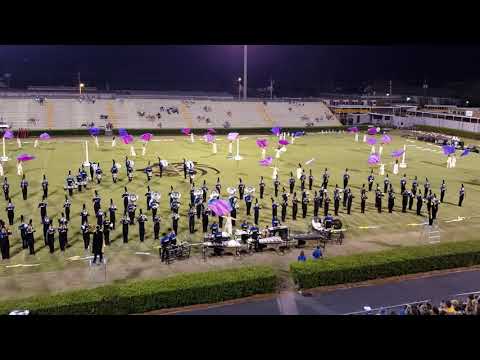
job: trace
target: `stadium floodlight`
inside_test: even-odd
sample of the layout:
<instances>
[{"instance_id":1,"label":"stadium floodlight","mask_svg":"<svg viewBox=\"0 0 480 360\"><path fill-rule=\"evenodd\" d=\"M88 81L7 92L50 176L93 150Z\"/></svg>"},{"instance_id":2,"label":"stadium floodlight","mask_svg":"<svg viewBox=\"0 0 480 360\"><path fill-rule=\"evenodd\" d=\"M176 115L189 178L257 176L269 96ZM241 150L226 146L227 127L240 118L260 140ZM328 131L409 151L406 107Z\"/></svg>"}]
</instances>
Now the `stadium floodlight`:
<instances>
[{"instance_id":1,"label":"stadium floodlight","mask_svg":"<svg viewBox=\"0 0 480 360\"><path fill-rule=\"evenodd\" d=\"M390 96L390 93L386 93L386 96Z\"/></svg>"},{"instance_id":2,"label":"stadium floodlight","mask_svg":"<svg viewBox=\"0 0 480 360\"><path fill-rule=\"evenodd\" d=\"M467 99L465 103L466 103L467 106L469 103L469 101Z\"/></svg>"},{"instance_id":3,"label":"stadium floodlight","mask_svg":"<svg viewBox=\"0 0 480 360\"><path fill-rule=\"evenodd\" d=\"M242 79L240 76L238 79L238 83L239 101L241 98L242 83Z\"/></svg>"},{"instance_id":4,"label":"stadium floodlight","mask_svg":"<svg viewBox=\"0 0 480 360\"><path fill-rule=\"evenodd\" d=\"M407 102L411 100L410 96L409 98L408 96L406 99Z\"/></svg>"},{"instance_id":5,"label":"stadium floodlight","mask_svg":"<svg viewBox=\"0 0 480 360\"><path fill-rule=\"evenodd\" d=\"M84 83L80 83L79 86L79 94L81 95L82 94L82 90L85 86Z\"/></svg>"}]
</instances>

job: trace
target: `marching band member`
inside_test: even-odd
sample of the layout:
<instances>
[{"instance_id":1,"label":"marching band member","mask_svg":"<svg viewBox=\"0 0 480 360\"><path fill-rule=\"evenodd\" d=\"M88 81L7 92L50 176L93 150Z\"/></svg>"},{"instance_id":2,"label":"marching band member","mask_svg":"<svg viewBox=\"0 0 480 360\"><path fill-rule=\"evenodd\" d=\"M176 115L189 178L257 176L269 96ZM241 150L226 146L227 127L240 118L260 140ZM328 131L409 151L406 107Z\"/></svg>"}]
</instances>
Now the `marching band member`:
<instances>
[{"instance_id":1,"label":"marching band member","mask_svg":"<svg viewBox=\"0 0 480 360\"><path fill-rule=\"evenodd\" d=\"M346 167L345 172L343 175L343 182L344 188L343 186L344 190L348 185L349 180L350 176L350 174L348 172L348 167L347 169Z\"/></svg>"},{"instance_id":2,"label":"marching band member","mask_svg":"<svg viewBox=\"0 0 480 360\"><path fill-rule=\"evenodd\" d=\"M402 212L405 213L407 208L409 197L409 191L405 189L404 190L402 193Z\"/></svg>"},{"instance_id":3,"label":"marching band member","mask_svg":"<svg viewBox=\"0 0 480 360\"><path fill-rule=\"evenodd\" d=\"M203 233L206 233L208 230L209 216L211 213L210 209L207 208L209 207L203 207L202 212L202 227Z\"/></svg>"},{"instance_id":4,"label":"marching band member","mask_svg":"<svg viewBox=\"0 0 480 360\"><path fill-rule=\"evenodd\" d=\"M314 217L318 217L318 212L321 205L320 204L320 198L316 190L314 193L313 203L314 205L314 209L313 213ZM284 221L283 219L282 221Z\"/></svg>"},{"instance_id":5,"label":"marching band member","mask_svg":"<svg viewBox=\"0 0 480 360\"><path fill-rule=\"evenodd\" d=\"M45 216L42 220L43 228L44 242L47 247L48 245L48 230L51 224L53 227L53 221L47 216Z\"/></svg>"},{"instance_id":6,"label":"marching band member","mask_svg":"<svg viewBox=\"0 0 480 360\"><path fill-rule=\"evenodd\" d=\"M99 258L101 264L103 261L103 232L100 226L98 224L94 233L92 245L92 250L94 257L92 261L92 264L96 264L97 255Z\"/></svg>"},{"instance_id":7,"label":"marching band member","mask_svg":"<svg viewBox=\"0 0 480 360\"><path fill-rule=\"evenodd\" d=\"M412 182L412 186L411 191L415 197L416 195L418 186L418 182L417 177L416 175L413 181Z\"/></svg>"},{"instance_id":8,"label":"marching band member","mask_svg":"<svg viewBox=\"0 0 480 360\"><path fill-rule=\"evenodd\" d=\"M443 203L444 198L446 190L446 184L444 179L443 178L442 183L440 189L440 202Z\"/></svg>"},{"instance_id":9,"label":"marching band member","mask_svg":"<svg viewBox=\"0 0 480 360\"><path fill-rule=\"evenodd\" d=\"M425 179L424 190L424 194L426 197L430 189L430 184L428 180L428 178Z\"/></svg>"},{"instance_id":10,"label":"marching band member","mask_svg":"<svg viewBox=\"0 0 480 360\"><path fill-rule=\"evenodd\" d=\"M278 188L280 184L280 183L278 175L276 175L274 183L274 191L275 197L278 197Z\"/></svg>"},{"instance_id":11,"label":"marching band member","mask_svg":"<svg viewBox=\"0 0 480 360\"><path fill-rule=\"evenodd\" d=\"M115 162L116 161L112 159L112 166L110 170L110 171L112 175L112 179L113 183L116 183L118 178L118 168Z\"/></svg>"},{"instance_id":12,"label":"marching band member","mask_svg":"<svg viewBox=\"0 0 480 360\"><path fill-rule=\"evenodd\" d=\"M90 243L90 233L91 235L90 225L85 221L81 226L81 231L84 243L84 248L86 251L89 247Z\"/></svg>"},{"instance_id":13,"label":"marching band member","mask_svg":"<svg viewBox=\"0 0 480 360\"><path fill-rule=\"evenodd\" d=\"M73 194L74 182L75 184L74 178L71 174L71 172L69 169L68 175L66 179L66 186L68 190L69 194L69 196L72 196ZM78 188L79 192L81 192L81 183L79 183ZM83 183L83 180L82 181Z\"/></svg>"},{"instance_id":14,"label":"marching band member","mask_svg":"<svg viewBox=\"0 0 480 360\"><path fill-rule=\"evenodd\" d=\"M307 195L305 191L303 191L302 194L302 218L306 218L307 214L308 204L309 200Z\"/></svg>"},{"instance_id":15,"label":"marching band member","mask_svg":"<svg viewBox=\"0 0 480 360\"><path fill-rule=\"evenodd\" d=\"M328 192L325 192L324 207L324 216L327 216L329 211L329 205L331 200L330 200Z\"/></svg>"},{"instance_id":16,"label":"marching band member","mask_svg":"<svg viewBox=\"0 0 480 360\"><path fill-rule=\"evenodd\" d=\"M145 194L146 197L147 211L150 210L150 203L152 196L152 192L149 185L148 187L147 185L147 192Z\"/></svg>"},{"instance_id":17,"label":"marching band member","mask_svg":"<svg viewBox=\"0 0 480 360\"><path fill-rule=\"evenodd\" d=\"M276 203L274 198L273 197L271 198L272 204L272 218L277 216L277 212L278 204Z\"/></svg>"},{"instance_id":18,"label":"marching band member","mask_svg":"<svg viewBox=\"0 0 480 360\"><path fill-rule=\"evenodd\" d=\"M174 212L172 214L172 223L173 231L175 235L178 233L178 222L180 217L178 213Z\"/></svg>"},{"instance_id":19,"label":"marching band member","mask_svg":"<svg viewBox=\"0 0 480 360\"><path fill-rule=\"evenodd\" d=\"M30 219L29 222L26 232L26 237L30 255L34 255L35 254L34 245L34 236L33 234L35 231L33 227L32 219Z\"/></svg>"},{"instance_id":20,"label":"marching band member","mask_svg":"<svg viewBox=\"0 0 480 360\"><path fill-rule=\"evenodd\" d=\"M237 211L238 206L237 201L237 197L235 196L230 196L229 199L232 209L230 212L230 215L232 219L232 225L235 226L235 222Z\"/></svg>"},{"instance_id":21,"label":"marching band member","mask_svg":"<svg viewBox=\"0 0 480 360\"><path fill-rule=\"evenodd\" d=\"M334 213L337 217L338 216L338 212L340 203L341 196L340 193L340 189L338 188L338 184L335 185L334 194Z\"/></svg>"},{"instance_id":22,"label":"marching band member","mask_svg":"<svg viewBox=\"0 0 480 360\"><path fill-rule=\"evenodd\" d=\"M124 214L120 222L122 225L122 231L123 243L128 243L128 236L130 221L129 217L128 217L126 212L124 212Z\"/></svg>"},{"instance_id":23,"label":"marching band member","mask_svg":"<svg viewBox=\"0 0 480 360\"><path fill-rule=\"evenodd\" d=\"M193 183L191 183L190 194L190 205L191 205L195 203L195 184Z\"/></svg>"},{"instance_id":24,"label":"marching band member","mask_svg":"<svg viewBox=\"0 0 480 360\"><path fill-rule=\"evenodd\" d=\"M432 219L435 220L437 216L438 211L438 207L440 202L437 198L435 193L433 196L432 203Z\"/></svg>"},{"instance_id":25,"label":"marching band member","mask_svg":"<svg viewBox=\"0 0 480 360\"><path fill-rule=\"evenodd\" d=\"M129 215L130 220L130 224L133 225L135 224L135 218L136 204L132 202L130 202L127 207L128 217Z\"/></svg>"},{"instance_id":26,"label":"marching band member","mask_svg":"<svg viewBox=\"0 0 480 360\"><path fill-rule=\"evenodd\" d=\"M15 207L12 202L10 198L8 201L8 204L6 208L8 220L9 220L9 225L12 226L14 222L14 209Z\"/></svg>"},{"instance_id":27,"label":"marching band member","mask_svg":"<svg viewBox=\"0 0 480 360\"><path fill-rule=\"evenodd\" d=\"M313 186L313 182L314 178L312 174L312 170L310 168L309 170L309 178L308 176L309 183L308 188L309 186L309 191L311 191Z\"/></svg>"},{"instance_id":28,"label":"marching band member","mask_svg":"<svg viewBox=\"0 0 480 360\"><path fill-rule=\"evenodd\" d=\"M221 194L221 186L220 179L218 176L217 181L215 187L215 188L219 195Z\"/></svg>"},{"instance_id":29,"label":"marching band member","mask_svg":"<svg viewBox=\"0 0 480 360\"><path fill-rule=\"evenodd\" d=\"M8 201L9 197L9 185L7 180L7 176L6 178L5 176L4 181L2 188L3 186L4 197L5 195L5 200Z\"/></svg>"},{"instance_id":30,"label":"marching band member","mask_svg":"<svg viewBox=\"0 0 480 360\"><path fill-rule=\"evenodd\" d=\"M295 220L296 220L296 218L298 210L298 201L296 192L294 192L292 200L292 219Z\"/></svg>"},{"instance_id":31,"label":"marching band member","mask_svg":"<svg viewBox=\"0 0 480 360\"><path fill-rule=\"evenodd\" d=\"M99 209L96 214L97 221L97 225L102 226L103 226L104 220L104 212L100 209Z\"/></svg>"},{"instance_id":32,"label":"marching band member","mask_svg":"<svg viewBox=\"0 0 480 360\"><path fill-rule=\"evenodd\" d=\"M84 203L82 206L82 210L80 214L81 216L81 224L84 224L86 221L88 224L88 215L89 217L87 210L86 211L86 206Z\"/></svg>"},{"instance_id":33,"label":"marching band member","mask_svg":"<svg viewBox=\"0 0 480 360\"><path fill-rule=\"evenodd\" d=\"M115 214L116 210L117 212L117 208L113 202L113 199L110 199L109 213L110 221L112 225L112 229L115 230L116 221Z\"/></svg>"},{"instance_id":34,"label":"marching band member","mask_svg":"<svg viewBox=\"0 0 480 360\"><path fill-rule=\"evenodd\" d=\"M161 157L158 157L159 168L160 174L161 179L163 176L163 164L160 158Z\"/></svg>"},{"instance_id":35,"label":"marching band member","mask_svg":"<svg viewBox=\"0 0 480 360\"><path fill-rule=\"evenodd\" d=\"M147 167L145 168L145 172L147 176L147 181L150 182L150 181L153 176L153 172L150 161L149 160Z\"/></svg>"},{"instance_id":36,"label":"marching band member","mask_svg":"<svg viewBox=\"0 0 480 360\"><path fill-rule=\"evenodd\" d=\"M101 198L98 194L98 191L96 190L94 190L94 196L92 199L93 204L94 208L94 213L97 214L101 207Z\"/></svg>"},{"instance_id":37,"label":"marching band member","mask_svg":"<svg viewBox=\"0 0 480 360\"><path fill-rule=\"evenodd\" d=\"M41 184L43 192L43 195L46 199L48 196L48 182L45 175L43 175L43 179Z\"/></svg>"},{"instance_id":38,"label":"marching band member","mask_svg":"<svg viewBox=\"0 0 480 360\"><path fill-rule=\"evenodd\" d=\"M68 223L68 222L63 212L62 211L60 219L58 221L60 226L61 225L67 225Z\"/></svg>"},{"instance_id":39,"label":"marching band member","mask_svg":"<svg viewBox=\"0 0 480 360\"><path fill-rule=\"evenodd\" d=\"M287 209L288 203L285 199L281 204L281 216L282 222L284 222L286 218L287 213Z\"/></svg>"},{"instance_id":40,"label":"marching band member","mask_svg":"<svg viewBox=\"0 0 480 360\"><path fill-rule=\"evenodd\" d=\"M206 202L207 193L208 189L206 182L206 180L204 180L203 184L201 190L202 188L202 196L203 202Z\"/></svg>"},{"instance_id":41,"label":"marching band member","mask_svg":"<svg viewBox=\"0 0 480 360\"><path fill-rule=\"evenodd\" d=\"M408 191L408 209L411 210L412 210L413 204L415 197L415 196L412 191Z\"/></svg>"},{"instance_id":42,"label":"marching band member","mask_svg":"<svg viewBox=\"0 0 480 360\"><path fill-rule=\"evenodd\" d=\"M196 212L194 207L191 203L190 206L188 213L189 225L189 230L190 234L193 234L195 231L195 216Z\"/></svg>"},{"instance_id":43,"label":"marching band member","mask_svg":"<svg viewBox=\"0 0 480 360\"><path fill-rule=\"evenodd\" d=\"M100 169L100 165L98 162L95 170L95 175L97 180L97 184L100 184L101 182L101 180L103 172L101 168Z\"/></svg>"},{"instance_id":44,"label":"marching band member","mask_svg":"<svg viewBox=\"0 0 480 360\"><path fill-rule=\"evenodd\" d=\"M304 191L305 189L305 185L306 177L305 172L306 171L302 170L302 173L300 177L301 187L301 191Z\"/></svg>"},{"instance_id":45,"label":"marching band member","mask_svg":"<svg viewBox=\"0 0 480 360\"><path fill-rule=\"evenodd\" d=\"M381 213L382 211L382 197L384 196L382 192L380 190L378 186L375 192L375 202L378 213Z\"/></svg>"},{"instance_id":46,"label":"marching band member","mask_svg":"<svg viewBox=\"0 0 480 360\"><path fill-rule=\"evenodd\" d=\"M194 200L194 204L196 208L196 215L198 220L200 219L203 211L204 205L200 196L196 195Z\"/></svg>"},{"instance_id":47,"label":"marching band member","mask_svg":"<svg viewBox=\"0 0 480 360\"><path fill-rule=\"evenodd\" d=\"M361 213L365 213L365 208L367 197L368 199L366 192L362 192L361 195ZM370 186L369 184L369 188L370 190Z\"/></svg>"},{"instance_id":48,"label":"marching band member","mask_svg":"<svg viewBox=\"0 0 480 360\"><path fill-rule=\"evenodd\" d=\"M348 186L347 184L347 188L344 188L343 203L343 207L346 207L347 205L348 195L351 191L351 190Z\"/></svg>"},{"instance_id":49,"label":"marching band member","mask_svg":"<svg viewBox=\"0 0 480 360\"><path fill-rule=\"evenodd\" d=\"M22 249L26 249L28 247L27 240L27 229L28 225L25 223L23 214L22 216L21 214L20 222L21 220L21 223L18 228L19 229L22 242Z\"/></svg>"},{"instance_id":50,"label":"marching band member","mask_svg":"<svg viewBox=\"0 0 480 360\"><path fill-rule=\"evenodd\" d=\"M254 209L254 221L255 225L258 225L259 215L260 208L261 208L258 202L258 201L257 197L255 200Z\"/></svg>"},{"instance_id":51,"label":"marching band member","mask_svg":"<svg viewBox=\"0 0 480 360\"><path fill-rule=\"evenodd\" d=\"M94 172L95 174L94 167L95 162L94 164L94 162L90 162L89 170L90 174L90 181L94 182Z\"/></svg>"},{"instance_id":52,"label":"marching band member","mask_svg":"<svg viewBox=\"0 0 480 360\"><path fill-rule=\"evenodd\" d=\"M9 259L10 257L10 248L9 235L11 235L12 234L10 230L8 229L3 221L0 221L0 247L2 258L3 259Z\"/></svg>"},{"instance_id":53,"label":"marching band member","mask_svg":"<svg viewBox=\"0 0 480 360\"><path fill-rule=\"evenodd\" d=\"M261 176L260 183L259 183L260 199L263 199L264 192L265 186L265 184L263 176Z\"/></svg>"},{"instance_id":54,"label":"marching band member","mask_svg":"<svg viewBox=\"0 0 480 360\"><path fill-rule=\"evenodd\" d=\"M289 181L290 194L293 194L295 185L295 179L293 175L293 171L292 173L291 171Z\"/></svg>"},{"instance_id":55,"label":"marching band member","mask_svg":"<svg viewBox=\"0 0 480 360\"><path fill-rule=\"evenodd\" d=\"M418 190L418 193L416 197L417 199L417 207L416 205L417 210L417 212L416 210L417 215L421 215L421 210L423 203L423 197L421 193L421 190Z\"/></svg>"},{"instance_id":56,"label":"marching band member","mask_svg":"<svg viewBox=\"0 0 480 360\"><path fill-rule=\"evenodd\" d=\"M23 175L22 178L20 185L22 192L23 200L27 200L28 185L28 181L25 179L25 175Z\"/></svg>"},{"instance_id":57,"label":"marching band member","mask_svg":"<svg viewBox=\"0 0 480 360\"><path fill-rule=\"evenodd\" d=\"M154 226L153 231L154 229L154 240L159 240L160 225L161 221L159 217L156 214L153 218L153 222Z\"/></svg>"},{"instance_id":58,"label":"marching band member","mask_svg":"<svg viewBox=\"0 0 480 360\"><path fill-rule=\"evenodd\" d=\"M247 216L250 216L252 201L253 200L252 196L249 191L245 196L244 198L246 206L246 210Z\"/></svg>"},{"instance_id":59,"label":"marching band member","mask_svg":"<svg viewBox=\"0 0 480 360\"><path fill-rule=\"evenodd\" d=\"M349 191L347 197L347 214L350 215L351 213L351 209L353 201L354 196L351 191Z\"/></svg>"},{"instance_id":60,"label":"marching band member","mask_svg":"<svg viewBox=\"0 0 480 360\"><path fill-rule=\"evenodd\" d=\"M80 192L82 191L83 177L80 169L78 169L78 173L76 177L77 186L77 190ZM73 191L72 190L71 192L69 188L69 193L71 197L73 193ZM67 189L68 187L68 181L67 183Z\"/></svg>"},{"instance_id":61,"label":"marching band member","mask_svg":"<svg viewBox=\"0 0 480 360\"><path fill-rule=\"evenodd\" d=\"M139 234L140 242L142 242L144 241L145 233L145 222L148 221L148 217L143 214L142 209L140 209L140 213L137 219L139 227Z\"/></svg>"},{"instance_id":62,"label":"marching band member","mask_svg":"<svg viewBox=\"0 0 480 360\"><path fill-rule=\"evenodd\" d=\"M128 211L127 210L128 205L129 201L129 195L130 195L127 190L127 187L124 187L124 193L122 195L124 207L124 212Z\"/></svg>"},{"instance_id":63,"label":"marching band member","mask_svg":"<svg viewBox=\"0 0 480 360\"><path fill-rule=\"evenodd\" d=\"M367 179L368 183L368 190L369 192L372 191L372 188L374 181L375 178L373 174L373 169L372 169L370 174Z\"/></svg>"},{"instance_id":64,"label":"marching band member","mask_svg":"<svg viewBox=\"0 0 480 360\"><path fill-rule=\"evenodd\" d=\"M465 196L465 189L463 184L461 184L461 187L459 193L459 201L458 206L461 207Z\"/></svg>"},{"instance_id":65,"label":"marching band member","mask_svg":"<svg viewBox=\"0 0 480 360\"><path fill-rule=\"evenodd\" d=\"M390 182L390 180L388 176L388 174L385 175L384 184L384 191L382 192L387 193Z\"/></svg>"},{"instance_id":66,"label":"marching band member","mask_svg":"<svg viewBox=\"0 0 480 360\"><path fill-rule=\"evenodd\" d=\"M56 231L51 222L47 230L47 241L50 253L54 253L54 247L55 233Z\"/></svg>"},{"instance_id":67,"label":"marching band member","mask_svg":"<svg viewBox=\"0 0 480 360\"><path fill-rule=\"evenodd\" d=\"M184 178L186 181L187 175L187 167L186 160L184 157L183 162L183 168Z\"/></svg>"},{"instance_id":68,"label":"marching band member","mask_svg":"<svg viewBox=\"0 0 480 360\"><path fill-rule=\"evenodd\" d=\"M391 188L388 194L388 212L391 213L393 212L394 205L395 199L395 194L393 190L393 188Z\"/></svg>"},{"instance_id":69,"label":"marching band member","mask_svg":"<svg viewBox=\"0 0 480 360\"><path fill-rule=\"evenodd\" d=\"M38 204L37 208L40 208L41 223L42 223L44 218L47 214L47 203L45 199L45 197L43 197L41 202Z\"/></svg>"},{"instance_id":70,"label":"marching band member","mask_svg":"<svg viewBox=\"0 0 480 360\"><path fill-rule=\"evenodd\" d=\"M102 226L103 224L104 241L106 246L109 246L110 244L110 232L113 228L113 224L111 223L107 217L105 217L105 221L104 219Z\"/></svg>"},{"instance_id":71,"label":"marching band member","mask_svg":"<svg viewBox=\"0 0 480 360\"><path fill-rule=\"evenodd\" d=\"M66 224L61 224L58 229L59 237L59 241L60 249L62 252L65 251L65 248L68 247L68 241L67 236L68 232L68 228Z\"/></svg>"},{"instance_id":72,"label":"marching band member","mask_svg":"<svg viewBox=\"0 0 480 360\"><path fill-rule=\"evenodd\" d=\"M326 189L328 188L328 184L330 175L329 176L328 170L329 169L325 168L324 173L322 177L323 177L323 182L322 186Z\"/></svg>"},{"instance_id":73,"label":"marching band member","mask_svg":"<svg viewBox=\"0 0 480 360\"><path fill-rule=\"evenodd\" d=\"M65 212L67 222L68 221L70 221L70 214L71 202L68 198L66 194L65 196L65 200L63 205Z\"/></svg>"},{"instance_id":74,"label":"marching band member","mask_svg":"<svg viewBox=\"0 0 480 360\"><path fill-rule=\"evenodd\" d=\"M401 194L403 194L406 189L407 179L406 180L406 175L405 173L401 179L400 183L401 187Z\"/></svg>"},{"instance_id":75,"label":"marching band member","mask_svg":"<svg viewBox=\"0 0 480 360\"><path fill-rule=\"evenodd\" d=\"M241 200L243 200L244 196L245 184L243 183L241 178L239 178L239 186L238 184L239 198Z\"/></svg>"}]
</instances>

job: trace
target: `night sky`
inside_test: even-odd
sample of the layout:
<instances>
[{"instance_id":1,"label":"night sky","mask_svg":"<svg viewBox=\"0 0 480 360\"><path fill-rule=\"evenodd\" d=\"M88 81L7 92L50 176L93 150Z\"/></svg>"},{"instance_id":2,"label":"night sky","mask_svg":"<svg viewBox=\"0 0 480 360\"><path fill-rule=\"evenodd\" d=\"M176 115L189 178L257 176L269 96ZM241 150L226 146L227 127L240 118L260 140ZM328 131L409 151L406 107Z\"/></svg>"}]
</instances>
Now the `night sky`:
<instances>
[{"instance_id":1,"label":"night sky","mask_svg":"<svg viewBox=\"0 0 480 360\"><path fill-rule=\"evenodd\" d=\"M82 81L103 90L107 81L111 89L194 90L234 92L235 79L243 75L243 47L238 45L189 45L95 46L26 46L1 45L0 50L0 74L11 73L11 87L25 87L29 85L62 85L71 86L76 83L77 72L81 72ZM362 81L391 79L396 80L422 81L425 76L431 82L475 80L479 79L480 47L456 46L350 46L252 45L249 49L249 88L266 87L271 76L276 82L277 89L285 94L300 89L328 90L335 81L357 83Z\"/></svg>"}]
</instances>

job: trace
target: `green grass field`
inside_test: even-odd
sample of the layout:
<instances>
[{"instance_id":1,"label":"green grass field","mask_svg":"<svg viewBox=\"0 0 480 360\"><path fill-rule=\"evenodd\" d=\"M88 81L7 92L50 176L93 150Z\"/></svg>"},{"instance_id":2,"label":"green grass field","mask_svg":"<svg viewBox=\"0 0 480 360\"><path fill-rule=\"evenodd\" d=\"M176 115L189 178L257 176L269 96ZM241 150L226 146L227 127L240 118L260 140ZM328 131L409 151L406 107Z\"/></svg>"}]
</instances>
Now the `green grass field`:
<instances>
[{"instance_id":1,"label":"green grass field","mask_svg":"<svg viewBox=\"0 0 480 360\"><path fill-rule=\"evenodd\" d=\"M70 263L65 258L85 255L80 230L80 213L83 202L86 204L93 224L92 192L97 189L102 199L102 208L106 210L112 197L118 208L117 225L123 209L121 196L124 186L139 196L137 212L141 207L146 213L146 174L136 171L132 184L127 182L124 164L125 155L129 155L129 146L117 142L117 147L111 148L111 138L101 138L98 150L91 138L54 138L34 149L32 139L25 141L21 150L14 141L7 142L7 154L12 160L3 166L10 185L11 197L15 206L15 222L11 239L11 259L0 264L0 275L15 274L26 269L4 267L17 264L40 264L27 271L60 270ZM360 214L360 190L370 171L367 161L371 146L361 142L355 143L351 134L310 134L295 141L281 157L277 164L281 181L287 190L289 173L308 160L315 159L310 165L303 165L307 172L311 168L315 177L314 188L320 188L322 170L327 167L331 175L329 185L330 196L336 183L342 186L342 174L347 167L351 175L350 181L355 197L351 216L340 206L340 217L347 229L346 242L359 251L368 251L371 244L378 244L388 247L393 238L405 237L413 231L417 231L422 227L410 224L422 224L426 218L417 216L412 212L401 214L401 196L397 193L395 213L389 214L386 210L386 198L383 202L384 212L379 215L374 208L374 193L369 194L366 214ZM392 175L393 161L390 152L407 145L407 167L405 171L410 181L417 174L422 192L425 175L429 178L432 188L439 195L440 180L445 179L447 184L446 202L440 206L438 217L442 231L441 242L475 238L480 230L478 203L480 199L480 178L478 153L458 159L456 169L447 169L445 157L438 146L421 142L406 142L399 132L393 132L393 143L384 147L383 158L396 191L400 189L400 180L403 170L396 176ZM218 153L213 155L211 145L205 143L199 136L193 145L187 137L177 136L156 137L149 143L146 157L141 157L141 142L135 142L137 156L134 160L136 170L146 167L148 161L157 162L157 155L171 163L181 162L184 157L195 162L208 173L195 177L196 186L200 186L205 178L210 192L214 187L217 177L214 167L220 171L223 197L227 198L226 191L227 186L237 186L239 176L248 185L254 186L258 192L259 177L263 175L266 182L266 196L262 202L260 225L264 226L271 221L270 195L273 191L272 169L259 166L260 152L254 141L260 136L241 136L241 161L227 160L227 136L218 136ZM90 160L99 162L105 174L101 184L90 183L88 191L73 194L69 232L70 247L63 255L58 248L58 234L56 234L56 251L52 256L44 246L38 206L42 195L41 184L42 174L46 174L49 182L48 212L56 225L62 211L65 193L64 184L69 168L75 174L85 158L83 142L88 139ZM171 185L182 194L178 240L198 243L202 240L201 222L196 222L197 233L192 236L188 233L188 221L187 216L190 185L181 172L176 176L154 177L150 183L151 189L162 194L161 205L158 212L162 219L161 232L171 226L168 195ZM112 244L106 251L109 257L141 251L153 251L158 245L153 239L153 225L149 216L146 240L142 245L139 241L137 224L130 229L130 242L124 245L121 240L121 227L111 234ZM18 227L22 213L27 220L32 218L36 229L35 240L37 253L34 257L22 250ZM21 153L35 154L36 159L24 164L24 171L30 186L28 200L23 202L19 185L21 178L17 176L15 157ZM296 222L291 221L291 207L287 213L287 225L295 232L304 232L309 229L314 206L310 204L307 220L301 219L301 207ZM113 184L110 174L112 158L121 164L119 182ZM462 209L457 206L460 183L465 183L466 198ZM240 207L237 217L240 221L246 218L245 203L239 200ZM273 144L277 142L277 137L267 136L270 144L267 156L274 156ZM446 222L458 216L467 217L463 222ZM383 179L375 169L376 180L383 187ZM297 191L300 196L300 182L296 182ZM1 219L8 220L4 209ZM0 202L7 206L2 194ZM418 147L429 148L435 151L422 150ZM253 222L253 212L248 222ZM364 229L370 225L377 228ZM333 201L330 206L333 212Z\"/></svg>"}]
</instances>

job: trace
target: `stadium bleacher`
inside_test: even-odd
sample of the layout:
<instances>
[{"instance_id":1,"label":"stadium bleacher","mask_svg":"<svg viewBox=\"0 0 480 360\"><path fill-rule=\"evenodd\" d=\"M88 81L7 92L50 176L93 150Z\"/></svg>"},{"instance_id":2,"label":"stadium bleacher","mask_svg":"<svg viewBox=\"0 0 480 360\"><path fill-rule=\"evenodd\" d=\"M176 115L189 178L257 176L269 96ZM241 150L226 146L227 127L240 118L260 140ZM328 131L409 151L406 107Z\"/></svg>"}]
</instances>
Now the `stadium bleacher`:
<instances>
[{"instance_id":1,"label":"stadium bleacher","mask_svg":"<svg viewBox=\"0 0 480 360\"><path fill-rule=\"evenodd\" d=\"M46 97L40 102L37 97L15 98L0 98L0 118L14 129L22 128L39 129L76 129L93 124L98 127L102 127L111 122L115 128L182 128L186 127L195 128L248 128L278 126L306 127L311 126L337 126L341 124L325 104L319 101L314 102L296 103L288 101L230 101L210 99L195 100L151 98L100 98L94 99L71 96L70 98L52 98Z\"/></svg>"}]
</instances>

